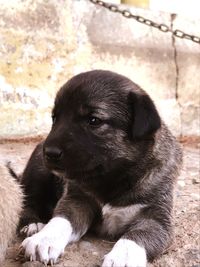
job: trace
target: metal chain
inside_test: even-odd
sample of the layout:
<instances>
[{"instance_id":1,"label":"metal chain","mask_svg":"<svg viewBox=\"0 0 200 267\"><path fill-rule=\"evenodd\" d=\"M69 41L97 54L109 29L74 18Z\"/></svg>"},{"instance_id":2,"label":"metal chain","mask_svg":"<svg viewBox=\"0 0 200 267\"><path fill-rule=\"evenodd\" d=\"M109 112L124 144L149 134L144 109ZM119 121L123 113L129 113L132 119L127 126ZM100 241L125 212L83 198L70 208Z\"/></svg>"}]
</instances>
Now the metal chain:
<instances>
[{"instance_id":1,"label":"metal chain","mask_svg":"<svg viewBox=\"0 0 200 267\"><path fill-rule=\"evenodd\" d=\"M130 11L125 9L123 10L118 7L118 5L107 3L101 0L88 0L94 4L98 5L107 9L113 12L118 13L119 13L125 17L134 19L139 22L152 27L156 28L161 31L164 32L171 32L173 36L183 39L187 39L199 44L200 44L200 37L193 35L188 34L180 30L176 29L177 30L172 30L170 27L165 24L160 24L153 21L149 19L144 18L144 17L132 14Z\"/></svg>"}]
</instances>

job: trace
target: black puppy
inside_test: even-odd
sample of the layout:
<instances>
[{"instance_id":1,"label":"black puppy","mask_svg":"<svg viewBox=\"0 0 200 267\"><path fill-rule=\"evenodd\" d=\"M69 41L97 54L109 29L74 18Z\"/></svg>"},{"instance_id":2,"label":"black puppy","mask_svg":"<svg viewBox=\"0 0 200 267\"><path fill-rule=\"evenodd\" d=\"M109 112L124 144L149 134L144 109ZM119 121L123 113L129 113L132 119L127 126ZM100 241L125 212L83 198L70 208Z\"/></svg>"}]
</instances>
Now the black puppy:
<instances>
[{"instance_id":1,"label":"black puppy","mask_svg":"<svg viewBox=\"0 0 200 267\"><path fill-rule=\"evenodd\" d=\"M27 258L53 264L63 252L68 243L79 240L87 231L91 230L102 236L118 240L111 251L105 256L102 266L107 267L113 266L120 267L130 266L135 267L145 267L147 260L151 261L162 253L170 243L172 230L171 217L173 202L173 190L182 157L181 150L175 139L161 120L151 99L141 88L125 77L109 71L96 70L77 75L67 82L58 92L52 114L53 122L52 128L46 140L37 146L30 159L22 177L22 183L26 194L25 211L21 221L21 226L28 225L21 230L29 236L22 243Z\"/></svg>"}]
</instances>

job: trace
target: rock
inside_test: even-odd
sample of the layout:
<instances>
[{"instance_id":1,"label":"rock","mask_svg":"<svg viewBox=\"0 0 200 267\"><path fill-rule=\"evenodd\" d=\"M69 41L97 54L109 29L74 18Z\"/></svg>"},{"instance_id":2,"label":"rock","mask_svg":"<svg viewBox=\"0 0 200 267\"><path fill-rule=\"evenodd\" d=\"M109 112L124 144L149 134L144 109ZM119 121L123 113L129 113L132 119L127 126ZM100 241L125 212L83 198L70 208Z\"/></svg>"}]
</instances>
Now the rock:
<instances>
[{"instance_id":1,"label":"rock","mask_svg":"<svg viewBox=\"0 0 200 267\"><path fill-rule=\"evenodd\" d=\"M200 194L195 193L191 193L191 197L196 199L199 200L200 200Z\"/></svg>"},{"instance_id":2,"label":"rock","mask_svg":"<svg viewBox=\"0 0 200 267\"><path fill-rule=\"evenodd\" d=\"M193 178L192 181L193 184L199 184L200 182L200 181L195 178Z\"/></svg>"},{"instance_id":3,"label":"rock","mask_svg":"<svg viewBox=\"0 0 200 267\"><path fill-rule=\"evenodd\" d=\"M94 246L91 242L85 241L81 241L79 245L79 247L80 249L92 251L93 253L97 253L97 249L95 245Z\"/></svg>"},{"instance_id":4,"label":"rock","mask_svg":"<svg viewBox=\"0 0 200 267\"><path fill-rule=\"evenodd\" d=\"M177 183L179 186L184 187L185 186L185 182L183 180L179 180Z\"/></svg>"}]
</instances>

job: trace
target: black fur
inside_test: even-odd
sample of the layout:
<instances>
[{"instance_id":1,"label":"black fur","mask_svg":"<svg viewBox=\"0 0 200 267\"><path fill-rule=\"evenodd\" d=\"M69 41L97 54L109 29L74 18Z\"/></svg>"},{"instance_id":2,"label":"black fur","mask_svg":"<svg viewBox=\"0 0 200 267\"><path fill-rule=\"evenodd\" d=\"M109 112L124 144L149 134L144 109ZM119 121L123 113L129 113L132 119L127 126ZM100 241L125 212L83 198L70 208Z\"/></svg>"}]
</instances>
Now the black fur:
<instances>
[{"instance_id":1,"label":"black fur","mask_svg":"<svg viewBox=\"0 0 200 267\"><path fill-rule=\"evenodd\" d=\"M132 128L133 138L140 139L141 139L154 133L161 127L161 120L155 107L154 103L153 103L148 95L139 95L132 92L129 95L129 100L133 113L132 112L133 118L133 123Z\"/></svg>"},{"instance_id":2,"label":"black fur","mask_svg":"<svg viewBox=\"0 0 200 267\"><path fill-rule=\"evenodd\" d=\"M21 183L24 189L25 201L24 200L25 209L20 221L19 228L20 229L24 226L32 222L38 222L47 223L53 215L53 211L55 207L63 192L63 181L52 173L45 167L42 152L43 142L37 146L32 154L30 159L23 173Z\"/></svg>"},{"instance_id":3,"label":"black fur","mask_svg":"<svg viewBox=\"0 0 200 267\"><path fill-rule=\"evenodd\" d=\"M102 227L103 218L100 209L106 204L116 207L125 207L129 205L140 204L144 206L133 220L124 226L119 226L119 230L114 234L107 233L107 237L114 238L128 238L145 247L149 261L153 260L156 256L160 255L170 243L172 230L171 219L171 214L173 203L173 188L181 161L181 151L176 141L160 118L155 106L149 96L138 86L125 77L112 72L98 70L80 74L68 81L58 92L52 114L53 120L52 128L46 140L37 146L31 157L22 177L22 183L26 194L25 211L21 222L21 226L28 223L38 221L47 222L52 216L61 215L69 219L75 232L82 234L92 229L98 233L106 232ZM67 194L63 188L68 187Z\"/></svg>"},{"instance_id":4,"label":"black fur","mask_svg":"<svg viewBox=\"0 0 200 267\"><path fill-rule=\"evenodd\" d=\"M11 164L10 160L9 162L7 162L6 166L8 170L8 171L13 178L17 181L20 182L20 177L14 170L11 165Z\"/></svg>"}]
</instances>

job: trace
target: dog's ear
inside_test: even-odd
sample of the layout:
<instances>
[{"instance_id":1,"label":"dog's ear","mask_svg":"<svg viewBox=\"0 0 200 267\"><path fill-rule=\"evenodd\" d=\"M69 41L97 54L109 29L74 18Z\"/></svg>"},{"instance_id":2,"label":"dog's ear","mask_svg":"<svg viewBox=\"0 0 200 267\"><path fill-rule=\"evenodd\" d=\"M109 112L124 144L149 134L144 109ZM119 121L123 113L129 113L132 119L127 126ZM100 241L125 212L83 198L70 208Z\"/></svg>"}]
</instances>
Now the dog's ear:
<instances>
[{"instance_id":1,"label":"dog's ear","mask_svg":"<svg viewBox=\"0 0 200 267\"><path fill-rule=\"evenodd\" d=\"M140 94L132 92L130 92L128 96L128 100L130 105L132 115L131 118L131 126L132 138L137 139L141 139L150 135L154 134L161 126L161 120L157 110L153 102L150 97L146 94Z\"/></svg>"}]
</instances>

